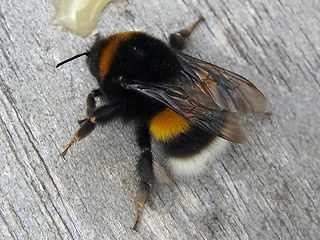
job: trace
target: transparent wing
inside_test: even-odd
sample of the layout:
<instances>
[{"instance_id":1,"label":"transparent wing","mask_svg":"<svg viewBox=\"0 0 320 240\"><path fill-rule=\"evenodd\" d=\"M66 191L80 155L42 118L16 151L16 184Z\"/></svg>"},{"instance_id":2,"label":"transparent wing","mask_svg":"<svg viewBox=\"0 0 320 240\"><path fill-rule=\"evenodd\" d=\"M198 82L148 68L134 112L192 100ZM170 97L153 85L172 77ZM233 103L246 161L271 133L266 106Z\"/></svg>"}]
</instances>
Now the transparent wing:
<instances>
[{"instance_id":1,"label":"transparent wing","mask_svg":"<svg viewBox=\"0 0 320 240\"><path fill-rule=\"evenodd\" d=\"M177 53L179 61L182 67L182 74L189 76L189 78L193 80L194 92L200 91L203 92L201 100L210 105L210 102L230 112L237 112L243 114L254 114L266 112L267 101L264 95L249 81L241 76L229 71L225 69L181 53Z\"/></svg>"},{"instance_id":2,"label":"transparent wing","mask_svg":"<svg viewBox=\"0 0 320 240\"><path fill-rule=\"evenodd\" d=\"M244 114L253 113L261 113L265 111L266 105L266 100L263 94L247 80L242 77L224 69L203 61L181 53L177 53L178 59L181 65L181 68L178 73L177 78L174 84L156 83L148 83L140 81L132 81L128 82L125 80L119 82L123 87L133 90L161 102L205 131L214 133L221 137L234 142L244 142L246 139L245 135L241 129L236 118L235 113L240 113Z\"/></svg>"}]
</instances>

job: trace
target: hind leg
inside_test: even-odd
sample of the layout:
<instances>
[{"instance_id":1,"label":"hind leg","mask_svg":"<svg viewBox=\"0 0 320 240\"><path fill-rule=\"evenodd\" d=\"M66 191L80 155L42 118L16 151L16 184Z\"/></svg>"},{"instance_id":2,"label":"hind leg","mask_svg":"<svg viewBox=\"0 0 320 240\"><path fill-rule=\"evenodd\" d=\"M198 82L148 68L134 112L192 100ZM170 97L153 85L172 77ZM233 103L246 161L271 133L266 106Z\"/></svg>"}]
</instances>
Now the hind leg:
<instances>
[{"instance_id":1,"label":"hind leg","mask_svg":"<svg viewBox=\"0 0 320 240\"><path fill-rule=\"evenodd\" d=\"M139 178L139 186L136 195L135 199L136 213L136 220L134 225L132 228L133 230L137 230L137 226L141 219L142 211L147 200L153 188L154 183L153 162L151 150L150 133L146 123L138 128L137 137L138 144L140 148L141 152L136 166L136 170Z\"/></svg>"},{"instance_id":2,"label":"hind leg","mask_svg":"<svg viewBox=\"0 0 320 240\"><path fill-rule=\"evenodd\" d=\"M169 44L172 49L177 50L182 50L184 47L186 43L186 39L200 22L205 20L204 17L200 16L198 20L190 26L186 28L179 31L180 32L173 33L169 35Z\"/></svg>"}]
</instances>

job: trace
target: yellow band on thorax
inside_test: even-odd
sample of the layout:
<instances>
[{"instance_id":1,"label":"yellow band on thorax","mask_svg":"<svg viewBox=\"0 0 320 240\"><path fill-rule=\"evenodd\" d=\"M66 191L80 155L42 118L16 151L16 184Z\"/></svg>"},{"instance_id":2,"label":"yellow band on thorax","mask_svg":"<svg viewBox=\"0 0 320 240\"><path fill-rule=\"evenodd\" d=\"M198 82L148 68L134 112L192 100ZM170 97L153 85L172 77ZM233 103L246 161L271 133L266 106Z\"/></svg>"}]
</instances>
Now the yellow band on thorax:
<instances>
[{"instance_id":1,"label":"yellow band on thorax","mask_svg":"<svg viewBox=\"0 0 320 240\"><path fill-rule=\"evenodd\" d=\"M185 132L189 130L190 128L191 122L186 119L177 113L172 110L168 108L166 108L151 119L149 128L151 133L155 138L156 140L165 142L170 140L176 137L180 134Z\"/></svg>"},{"instance_id":2,"label":"yellow band on thorax","mask_svg":"<svg viewBox=\"0 0 320 240\"><path fill-rule=\"evenodd\" d=\"M120 42L124 41L131 38L133 34L134 35L138 32L132 31L130 32L125 32L113 35L108 40L108 44L102 51L102 52L99 63L99 75L101 78L105 77L108 72L112 62L114 56L119 46Z\"/></svg>"}]
</instances>

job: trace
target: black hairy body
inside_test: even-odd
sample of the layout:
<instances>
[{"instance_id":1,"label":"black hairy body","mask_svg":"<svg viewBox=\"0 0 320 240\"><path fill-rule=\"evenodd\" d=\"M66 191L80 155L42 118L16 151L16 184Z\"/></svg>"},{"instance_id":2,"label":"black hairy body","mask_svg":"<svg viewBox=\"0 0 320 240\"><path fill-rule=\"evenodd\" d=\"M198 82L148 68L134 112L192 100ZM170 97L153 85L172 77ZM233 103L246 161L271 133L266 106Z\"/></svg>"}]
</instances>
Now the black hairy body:
<instances>
[{"instance_id":1,"label":"black hairy body","mask_svg":"<svg viewBox=\"0 0 320 240\"><path fill-rule=\"evenodd\" d=\"M98 38L89 51L71 58L61 63L57 67L82 55L86 55L89 69L92 74L97 80L99 88L92 91L87 98L87 117L79 121L80 127L66 148L60 155L64 156L73 143L82 139L92 132L97 124L104 124L117 117L134 121L136 125L137 141L141 152L136 166L136 170L139 177L139 187L135 201L137 213L136 222L132 229L136 229L141 217L143 207L154 185L153 160L151 145L152 138L162 145L164 152L168 157L168 165L173 173L184 174L185 172L192 173L199 170L204 162L201 156L221 138L235 142L245 142L245 135L241 130L234 115L238 113L246 114L264 112L266 107L266 100L262 93L244 78L227 70L179 52L185 44L185 40L194 28L204 18L200 18L195 24L174 34L170 35L170 46L153 37L141 32L126 32L113 35L107 38ZM96 107L96 97L102 97L108 101L104 106Z\"/></svg>"},{"instance_id":2,"label":"black hairy body","mask_svg":"<svg viewBox=\"0 0 320 240\"><path fill-rule=\"evenodd\" d=\"M110 70L99 82L100 88L103 93L111 103L116 103L123 102L124 107L120 114L125 120L135 120L137 125L142 126L149 123L152 117L167 108L164 104L149 97L136 92L125 89L119 84L115 84L114 79L135 79L152 84L166 83L172 85L176 85L177 75L181 68L174 51L161 41L150 36L144 33L134 33L124 41L120 42L110 64ZM193 125L188 132L182 132L176 136L164 142L164 149L167 154L175 156L186 156L197 152L208 145L211 140L216 136L214 133L209 133L198 128L197 126ZM87 61L91 72L95 76L99 76L99 63L97 62L101 57L102 50L115 43L107 39L97 39L93 46ZM94 58L90 57L92 53Z\"/></svg>"}]
</instances>

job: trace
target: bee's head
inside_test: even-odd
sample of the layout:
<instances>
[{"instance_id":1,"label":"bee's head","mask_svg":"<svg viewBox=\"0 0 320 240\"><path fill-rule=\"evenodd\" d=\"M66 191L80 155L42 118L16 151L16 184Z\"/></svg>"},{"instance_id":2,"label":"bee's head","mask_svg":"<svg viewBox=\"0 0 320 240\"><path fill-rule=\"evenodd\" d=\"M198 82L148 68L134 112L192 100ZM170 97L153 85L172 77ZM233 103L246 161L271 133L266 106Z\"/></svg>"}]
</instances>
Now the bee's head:
<instances>
[{"instance_id":1,"label":"bee's head","mask_svg":"<svg viewBox=\"0 0 320 240\"><path fill-rule=\"evenodd\" d=\"M64 64L74 60L84 55L88 57L87 59L87 63L90 71L93 76L97 78L99 78L99 61L101 54L102 49L104 48L106 44L106 40L101 38L98 36L96 40L90 50L76 55L61 62L56 65L56 69L57 68Z\"/></svg>"},{"instance_id":2,"label":"bee's head","mask_svg":"<svg viewBox=\"0 0 320 240\"><path fill-rule=\"evenodd\" d=\"M87 62L89 69L91 73L95 78L99 79L101 74L100 73L100 68L99 70L100 64L100 58L103 51L103 50L107 44L107 39L103 38L98 35L94 43L91 48L87 53L88 59L87 57Z\"/></svg>"}]
</instances>

